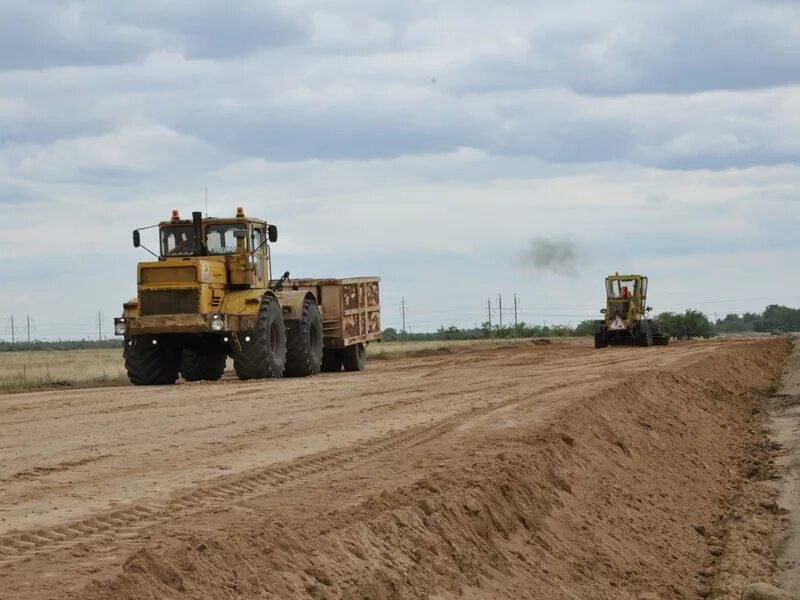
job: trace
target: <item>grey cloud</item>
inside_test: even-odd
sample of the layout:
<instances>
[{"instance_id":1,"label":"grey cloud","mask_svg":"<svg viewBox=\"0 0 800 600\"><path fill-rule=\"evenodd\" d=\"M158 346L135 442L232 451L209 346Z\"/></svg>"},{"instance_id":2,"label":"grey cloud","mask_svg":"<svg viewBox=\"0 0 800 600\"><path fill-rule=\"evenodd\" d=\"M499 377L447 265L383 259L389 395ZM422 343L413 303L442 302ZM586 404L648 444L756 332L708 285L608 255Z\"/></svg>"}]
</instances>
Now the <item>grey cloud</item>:
<instances>
[{"instance_id":1,"label":"grey cloud","mask_svg":"<svg viewBox=\"0 0 800 600\"><path fill-rule=\"evenodd\" d=\"M103 18L89 7L81 4L71 6L58 2L29 3L25 2L3 1L0 5L2 16L0 20L0 70L19 69L36 69L68 65L107 65L141 60L149 51L149 46L145 37L139 32L121 27Z\"/></svg>"},{"instance_id":2,"label":"grey cloud","mask_svg":"<svg viewBox=\"0 0 800 600\"><path fill-rule=\"evenodd\" d=\"M115 18L126 24L159 32L166 46L178 48L185 56L192 58L231 58L258 50L300 44L310 37L310 27L307 18L301 11L289 12L281 3L253 0L246 0L232 5L212 0L189 1L177 0L172 2L141 2L109 6L105 9L111 18Z\"/></svg>"},{"instance_id":3,"label":"grey cloud","mask_svg":"<svg viewBox=\"0 0 800 600\"><path fill-rule=\"evenodd\" d=\"M579 254L574 244L570 241L553 239L538 238L531 241L529 248L521 257L521 261L524 266L535 271L549 271L556 274L572 276L576 274L579 260Z\"/></svg>"},{"instance_id":4,"label":"grey cloud","mask_svg":"<svg viewBox=\"0 0 800 600\"><path fill-rule=\"evenodd\" d=\"M364 104L335 108L295 107L291 109L277 106L247 107L235 112L208 111L202 108L179 117L175 127L184 133L196 135L207 142L244 155L253 155L272 160L298 160L307 159L382 158L424 152L444 152L464 143L465 139L478 134L469 132L469 123L464 115L454 111L448 114L434 107L428 107L441 118L421 118L414 107L401 108L387 103L382 107L364 100Z\"/></svg>"},{"instance_id":5,"label":"grey cloud","mask_svg":"<svg viewBox=\"0 0 800 600\"><path fill-rule=\"evenodd\" d=\"M32 202L45 200L46 196L37 193L26 186L16 182L10 181L4 181L0 178L0 206L11 206L28 204Z\"/></svg>"},{"instance_id":6,"label":"grey cloud","mask_svg":"<svg viewBox=\"0 0 800 600\"><path fill-rule=\"evenodd\" d=\"M442 84L459 93L481 93L506 90L531 90L559 86L584 94L613 95L652 93L678 94L723 89L735 90L756 89L800 83L800 33L796 25L800 17L800 7L795 3L766 7L746 1L721 3L674 2L668 11L657 5L615 5L619 18L598 17L595 21L581 22L563 8L563 27L539 29L528 34L529 51L523 55L479 57L450 73L440 75Z\"/></svg>"}]
</instances>

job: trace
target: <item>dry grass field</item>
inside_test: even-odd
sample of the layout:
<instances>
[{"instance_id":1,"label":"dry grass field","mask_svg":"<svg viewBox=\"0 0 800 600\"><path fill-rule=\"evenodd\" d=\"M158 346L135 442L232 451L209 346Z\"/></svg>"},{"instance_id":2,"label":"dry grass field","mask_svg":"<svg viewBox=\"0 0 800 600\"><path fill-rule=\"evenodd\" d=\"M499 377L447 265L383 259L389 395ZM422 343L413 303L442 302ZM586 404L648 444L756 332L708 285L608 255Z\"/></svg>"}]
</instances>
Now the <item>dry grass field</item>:
<instances>
[{"instance_id":1,"label":"dry grass field","mask_svg":"<svg viewBox=\"0 0 800 600\"><path fill-rule=\"evenodd\" d=\"M99 349L93 350L7 352L0 353L0 392L22 391L34 388L56 386L71 386L83 384L119 384L127 381L122 360L120 349Z\"/></svg>"}]
</instances>

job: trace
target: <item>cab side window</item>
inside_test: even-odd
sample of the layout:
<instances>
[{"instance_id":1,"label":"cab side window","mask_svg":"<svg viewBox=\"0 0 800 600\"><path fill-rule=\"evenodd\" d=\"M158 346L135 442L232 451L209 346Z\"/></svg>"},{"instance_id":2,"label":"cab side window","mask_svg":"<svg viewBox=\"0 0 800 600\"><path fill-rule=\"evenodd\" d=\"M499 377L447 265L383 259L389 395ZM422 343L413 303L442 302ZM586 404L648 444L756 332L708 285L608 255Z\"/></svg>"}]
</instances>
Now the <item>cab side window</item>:
<instances>
[{"instance_id":1,"label":"cab side window","mask_svg":"<svg viewBox=\"0 0 800 600\"><path fill-rule=\"evenodd\" d=\"M257 249L260 254L264 250L261 246L263 239L263 233L262 229L258 228L253 228L253 246L252 251L257 251Z\"/></svg>"}]
</instances>

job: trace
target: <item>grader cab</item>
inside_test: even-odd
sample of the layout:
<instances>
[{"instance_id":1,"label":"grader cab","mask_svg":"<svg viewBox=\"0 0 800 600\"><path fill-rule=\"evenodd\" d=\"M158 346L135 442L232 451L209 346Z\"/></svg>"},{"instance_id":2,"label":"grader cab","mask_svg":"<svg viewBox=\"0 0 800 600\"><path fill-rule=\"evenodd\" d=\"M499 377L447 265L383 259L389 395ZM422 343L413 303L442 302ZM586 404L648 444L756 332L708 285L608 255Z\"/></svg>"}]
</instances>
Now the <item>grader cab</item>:
<instances>
[{"instance_id":1,"label":"grader cab","mask_svg":"<svg viewBox=\"0 0 800 600\"><path fill-rule=\"evenodd\" d=\"M157 260L139 263L137 270L137 296L123 305L123 315L115 320L115 333L124 337L124 359L129 378L136 385L173 384L181 375L186 381L217 380L222 376L228 356L232 357L235 372L240 379L272 378L313 375L321 371L358 371L364 369L366 344L381 339L378 277L343 279L292 279L288 272L273 280L269 244L277 241L277 227L259 219L246 217L241 207L233 218L205 218L197 211L191 220L183 220L175 210L170 220L158 223L159 252L148 250ZM143 247L139 229L133 232L134 247Z\"/></svg>"},{"instance_id":2,"label":"grader cab","mask_svg":"<svg viewBox=\"0 0 800 600\"><path fill-rule=\"evenodd\" d=\"M668 345L669 337L663 333L660 322L649 317L652 309L646 305L648 282L648 278L640 275L621 275L617 273L606 278L606 307L600 311L604 314L604 319L597 321L595 331L595 348L602 348L612 345Z\"/></svg>"}]
</instances>

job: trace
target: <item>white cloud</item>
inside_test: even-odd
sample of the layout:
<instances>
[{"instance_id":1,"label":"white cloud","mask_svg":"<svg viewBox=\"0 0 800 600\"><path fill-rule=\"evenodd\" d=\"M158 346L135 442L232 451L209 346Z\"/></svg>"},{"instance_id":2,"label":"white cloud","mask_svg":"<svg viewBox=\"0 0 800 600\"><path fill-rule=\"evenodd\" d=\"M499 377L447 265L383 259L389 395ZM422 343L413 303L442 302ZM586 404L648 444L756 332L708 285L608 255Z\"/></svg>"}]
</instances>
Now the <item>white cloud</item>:
<instances>
[{"instance_id":1,"label":"white cloud","mask_svg":"<svg viewBox=\"0 0 800 600\"><path fill-rule=\"evenodd\" d=\"M775 278L797 259L800 209L797 186L800 165L800 61L796 52L800 11L794 3L677 1L667 4L575 0L559 3L507 1L469 5L453 0L432 4L363 2L248 2L233 8L211 2L132 3L89 1L3 5L0 48L0 254L6 265L0 313L50 311L52 287L64 290L59 300L66 314L78 314L85 300L71 289L89 291L109 316L133 290L133 265L145 256L130 249L129 229L161 220L175 207L186 213L203 206L204 187L209 187L211 212L226 214L239 204L279 225L282 237L274 252L280 266L306 275L353 274L353 269L384 275L385 306L394 306L402 294L437 320L447 306L481 306L490 290L545 299L576 298L572 312L594 311L599 278L618 267L652 272L675 302L745 298L740 287L764 287L779 301L800 301L800 285L790 279L776 291ZM589 260L569 283L552 273L532 278L515 267L515 259L535 236L571 240Z\"/></svg>"}]
</instances>

